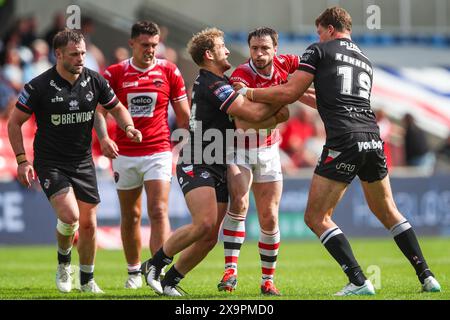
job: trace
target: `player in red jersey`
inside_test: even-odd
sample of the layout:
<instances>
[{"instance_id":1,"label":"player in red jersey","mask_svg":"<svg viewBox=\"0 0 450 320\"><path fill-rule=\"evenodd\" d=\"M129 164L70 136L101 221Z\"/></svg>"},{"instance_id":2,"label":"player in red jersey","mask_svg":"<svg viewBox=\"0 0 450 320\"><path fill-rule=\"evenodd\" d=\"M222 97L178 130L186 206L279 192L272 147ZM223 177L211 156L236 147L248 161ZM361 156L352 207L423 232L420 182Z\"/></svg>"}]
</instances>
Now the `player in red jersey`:
<instances>
[{"instance_id":1,"label":"player in red jersey","mask_svg":"<svg viewBox=\"0 0 450 320\"><path fill-rule=\"evenodd\" d=\"M143 184L147 195L147 204L151 227L150 250L153 254L159 249L170 234L170 225L168 217L168 201L172 171L172 157L168 119L168 106L170 102L175 112L178 127L187 128L190 111L184 81L178 67L167 60L155 58L156 48L159 42L160 32L159 28L154 22L142 21L133 25L129 42L132 52L132 58L108 67L104 75L120 100L128 109L137 128L142 131L143 141L138 147L127 142L123 133L116 129L114 142L108 136L103 115L98 115L96 128L103 151L106 156L113 158L114 175L121 208L121 234L129 275L124 287L136 289L142 286L140 266L141 237L140 233L141 211L141 197Z\"/></svg>"},{"instance_id":2,"label":"player in red jersey","mask_svg":"<svg viewBox=\"0 0 450 320\"><path fill-rule=\"evenodd\" d=\"M278 214L279 204L282 192L282 176L279 149L280 137L277 129L271 131L266 137L260 136L257 142L257 146L246 146L248 150L236 153L235 164L228 165L228 185L231 200L229 209L224 219L223 228L225 259L225 273L218 286L219 290L233 291L237 284L237 263L241 246L245 238L245 220L248 208L250 186L253 190L260 226L259 249L262 268L261 293L267 295L276 295L280 294L273 281L280 240L280 234L278 226ZM277 32L270 28L262 27L256 29L249 33L248 40L250 51L250 59L245 63L240 65L231 75L230 81L237 90L242 87L257 88L269 87L287 82L288 76L298 70L300 58L296 55L276 55L278 38ZM312 91L302 97L301 101L315 108L315 97Z\"/></svg>"}]
</instances>

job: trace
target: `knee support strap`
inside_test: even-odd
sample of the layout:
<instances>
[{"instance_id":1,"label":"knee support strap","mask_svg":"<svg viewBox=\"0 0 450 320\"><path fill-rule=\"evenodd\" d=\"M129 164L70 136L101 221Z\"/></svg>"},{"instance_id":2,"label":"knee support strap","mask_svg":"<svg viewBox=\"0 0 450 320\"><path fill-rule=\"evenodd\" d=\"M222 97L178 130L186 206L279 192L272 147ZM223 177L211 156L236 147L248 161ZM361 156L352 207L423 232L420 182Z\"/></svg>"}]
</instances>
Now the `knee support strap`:
<instances>
[{"instance_id":1,"label":"knee support strap","mask_svg":"<svg viewBox=\"0 0 450 320\"><path fill-rule=\"evenodd\" d=\"M56 228L58 232L62 235L66 236L70 236L74 234L78 230L79 226L79 223L77 222L73 224L67 224L58 219Z\"/></svg>"}]
</instances>

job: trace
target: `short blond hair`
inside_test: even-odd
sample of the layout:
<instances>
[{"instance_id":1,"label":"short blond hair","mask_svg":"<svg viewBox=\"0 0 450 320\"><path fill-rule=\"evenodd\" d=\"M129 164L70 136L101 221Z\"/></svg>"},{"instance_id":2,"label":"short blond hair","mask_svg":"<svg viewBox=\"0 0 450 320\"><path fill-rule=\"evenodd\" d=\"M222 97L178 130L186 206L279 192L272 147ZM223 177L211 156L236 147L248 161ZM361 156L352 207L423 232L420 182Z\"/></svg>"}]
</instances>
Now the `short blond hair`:
<instances>
[{"instance_id":1,"label":"short blond hair","mask_svg":"<svg viewBox=\"0 0 450 320\"><path fill-rule=\"evenodd\" d=\"M189 42L187 46L187 49L193 60L199 66L203 65L204 61L204 55L207 50L213 50L214 48L216 38L223 38L224 32L216 28L207 28L194 35Z\"/></svg>"}]
</instances>

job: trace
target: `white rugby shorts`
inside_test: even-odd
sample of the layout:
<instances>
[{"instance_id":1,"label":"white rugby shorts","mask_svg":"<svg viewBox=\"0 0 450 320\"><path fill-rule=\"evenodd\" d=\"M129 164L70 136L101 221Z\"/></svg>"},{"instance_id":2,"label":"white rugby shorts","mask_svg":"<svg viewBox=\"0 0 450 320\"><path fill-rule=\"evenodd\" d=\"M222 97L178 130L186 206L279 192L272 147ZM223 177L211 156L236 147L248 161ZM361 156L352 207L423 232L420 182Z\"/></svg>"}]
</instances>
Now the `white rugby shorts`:
<instances>
[{"instance_id":1,"label":"white rugby shorts","mask_svg":"<svg viewBox=\"0 0 450 320\"><path fill-rule=\"evenodd\" d=\"M235 154L234 163L251 171L253 175L253 182L257 183L261 183L279 181L283 180L279 150L279 143L278 142L269 146L247 149L237 149Z\"/></svg>"},{"instance_id":2,"label":"white rugby shorts","mask_svg":"<svg viewBox=\"0 0 450 320\"><path fill-rule=\"evenodd\" d=\"M167 151L146 156L141 156L131 157L119 155L117 158L112 160L112 165L114 173L114 178L117 190L128 190L136 188L143 185L144 181L153 180L161 180L170 182L172 175L172 151Z\"/></svg>"}]
</instances>

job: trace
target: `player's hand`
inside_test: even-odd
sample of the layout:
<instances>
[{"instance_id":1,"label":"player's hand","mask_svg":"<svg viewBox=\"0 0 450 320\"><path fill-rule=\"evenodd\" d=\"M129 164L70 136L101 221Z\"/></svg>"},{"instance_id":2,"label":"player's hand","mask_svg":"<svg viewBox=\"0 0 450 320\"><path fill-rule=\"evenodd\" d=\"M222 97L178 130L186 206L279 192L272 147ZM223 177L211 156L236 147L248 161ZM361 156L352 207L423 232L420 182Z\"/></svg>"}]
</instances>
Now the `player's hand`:
<instances>
[{"instance_id":1,"label":"player's hand","mask_svg":"<svg viewBox=\"0 0 450 320\"><path fill-rule=\"evenodd\" d=\"M234 84L233 82L233 87L235 91L239 91L242 88L248 87L243 83L241 82L235 82Z\"/></svg>"},{"instance_id":2,"label":"player's hand","mask_svg":"<svg viewBox=\"0 0 450 320\"><path fill-rule=\"evenodd\" d=\"M127 136L131 141L139 143L142 142L142 134L139 130L134 128L131 128L127 130L126 133Z\"/></svg>"},{"instance_id":3,"label":"player's hand","mask_svg":"<svg viewBox=\"0 0 450 320\"><path fill-rule=\"evenodd\" d=\"M118 154L119 149L117 145L113 140L108 137L105 137L99 141L100 143L101 150L103 155L109 158L114 159L118 157L119 153Z\"/></svg>"},{"instance_id":4,"label":"player's hand","mask_svg":"<svg viewBox=\"0 0 450 320\"><path fill-rule=\"evenodd\" d=\"M20 183L28 188L31 186L31 181L36 179L35 178L35 173L32 165L28 162L23 162L25 163L19 164L17 170L18 180Z\"/></svg>"},{"instance_id":5,"label":"player's hand","mask_svg":"<svg viewBox=\"0 0 450 320\"><path fill-rule=\"evenodd\" d=\"M289 118L290 114L289 110L287 106L283 106L275 115L276 121L277 119L277 123L281 123L287 121Z\"/></svg>"}]
</instances>

